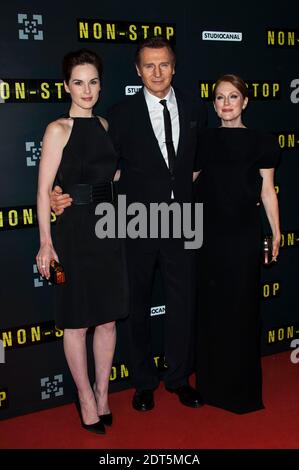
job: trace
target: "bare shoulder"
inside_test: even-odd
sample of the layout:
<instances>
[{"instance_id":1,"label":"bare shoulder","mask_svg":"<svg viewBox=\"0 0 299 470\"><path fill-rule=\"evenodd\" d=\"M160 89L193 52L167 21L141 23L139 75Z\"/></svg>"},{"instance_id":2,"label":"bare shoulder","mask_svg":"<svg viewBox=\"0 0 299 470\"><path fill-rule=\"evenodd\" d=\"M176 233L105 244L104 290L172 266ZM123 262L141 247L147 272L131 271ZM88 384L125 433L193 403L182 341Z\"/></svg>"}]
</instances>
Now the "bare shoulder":
<instances>
[{"instance_id":1,"label":"bare shoulder","mask_svg":"<svg viewBox=\"0 0 299 470\"><path fill-rule=\"evenodd\" d=\"M46 129L45 136L49 139L57 139L61 142L64 143L63 142L67 141L70 135L73 124L73 120L71 119L64 118L60 118L50 123L49 123Z\"/></svg>"},{"instance_id":2,"label":"bare shoulder","mask_svg":"<svg viewBox=\"0 0 299 470\"><path fill-rule=\"evenodd\" d=\"M64 118L60 118L48 124L47 128L47 132L48 130L52 133L58 134L62 134L69 131L72 127L73 125L73 121L72 119Z\"/></svg>"},{"instance_id":3,"label":"bare shoulder","mask_svg":"<svg viewBox=\"0 0 299 470\"><path fill-rule=\"evenodd\" d=\"M108 131L108 126L109 128L108 121L106 119L100 116L97 116L105 130Z\"/></svg>"}]
</instances>

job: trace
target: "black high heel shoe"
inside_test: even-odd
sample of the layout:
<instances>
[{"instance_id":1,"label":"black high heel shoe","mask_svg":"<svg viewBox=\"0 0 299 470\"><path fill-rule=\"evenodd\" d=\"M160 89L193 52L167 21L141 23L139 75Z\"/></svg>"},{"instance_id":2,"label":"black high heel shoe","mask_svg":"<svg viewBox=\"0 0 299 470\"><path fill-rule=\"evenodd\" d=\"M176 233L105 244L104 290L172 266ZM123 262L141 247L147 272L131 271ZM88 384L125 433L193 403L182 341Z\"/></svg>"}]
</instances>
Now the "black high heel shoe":
<instances>
[{"instance_id":1,"label":"black high heel shoe","mask_svg":"<svg viewBox=\"0 0 299 470\"><path fill-rule=\"evenodd\" d=\"M101 415L99 415L100 421L106 426L112 426L113 418L113 416L111 412L110 413ZM93 390L96 400L96 383L94 383L93 386Z\"/></svg>"},{"instance_id":2,"label":"black high heel shoe","mask_svg":"<svg viewBox=\"0 0 299 470\"><path fill-rule=\"evenodd\" d=\"M113 416L111 412L109 414L99 415L100 421L106 426L112 426L113 418Z\"/></svg>"},{"instance_id":3,"label":"black high heel shoe","mask_svg":"<svg viewBox=\"0 0 299 470\"><path fill-rule=\"evenodd\" d=\"M79 398L77 398L75 402L75 404L79 414L81 422L81 426L86 430L93 433L100 434L105 434L106 432L104 424L102 420L101 419L97 422L92 424L85 424L83 420Z\"/></svg>"}]
</instances>

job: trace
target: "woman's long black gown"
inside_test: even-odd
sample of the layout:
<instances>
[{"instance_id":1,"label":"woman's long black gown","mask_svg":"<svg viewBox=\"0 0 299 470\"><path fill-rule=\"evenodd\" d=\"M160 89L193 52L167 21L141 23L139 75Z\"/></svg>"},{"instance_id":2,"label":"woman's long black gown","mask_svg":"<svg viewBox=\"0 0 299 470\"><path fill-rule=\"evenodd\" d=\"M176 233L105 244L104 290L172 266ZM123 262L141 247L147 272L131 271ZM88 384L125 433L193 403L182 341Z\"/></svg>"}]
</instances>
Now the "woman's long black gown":
<instances>
[{"instance_id":1,"label":"woman's long black gown","mask_svg":"<svg viewBox=\"0 0 299 470\"><path fill-rule=\"evenodd\" d=\"M260 290L261 242L260 211L260 200L262 181L259 168L275 168L279 154L278 147L272 135L245 128L218 128L205 130L200 137L198 154L201 173L199 177L200 200L204 203L204 235L203 246L199 251L199 326L197 383L204 400L208 404L223 408L236 413L245 413L263 408L262 391L262 378L260 352L260 333L261 321L259 313Z\"/></svg>"}]
</instances>

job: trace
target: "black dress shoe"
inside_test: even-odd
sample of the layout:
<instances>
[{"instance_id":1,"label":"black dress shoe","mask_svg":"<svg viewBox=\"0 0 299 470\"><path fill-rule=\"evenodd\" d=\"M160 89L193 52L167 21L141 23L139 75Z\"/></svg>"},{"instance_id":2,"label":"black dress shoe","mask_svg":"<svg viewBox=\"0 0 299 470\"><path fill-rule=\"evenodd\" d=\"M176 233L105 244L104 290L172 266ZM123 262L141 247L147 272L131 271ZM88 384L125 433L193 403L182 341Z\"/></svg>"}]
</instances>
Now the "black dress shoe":
<instances>
[{"instance_id":1,"label":"black dress shoe","mask_svg":"<svg viewBox=\"0 0 299 470\"><path fill-rule=\"evenodd\" d=\"M133 397L132 404L133 408L138 411L148 411L154 408L154 394L153 390L143 390L141 391L135 391L135 393Z\"/></svg>"},{"instance_id":2,"label":"black dress shoe","mask_svg":"<svg viewBox=\"0 0 299 470\"><path fill-rule=\"evenodd\" d=\"M91 424L85 424L83 421L79 399L78 398L75 402L80 418L81 422L81 426L86 430L93 433L100 434L105 434L106 432L105 427L102 421L100 419L98 422Z\"/></svg>"},{"instance_id":3,"label":"black dress shoe","mask_svg":"<svg viewBox=\"0 0 299 470\"><path fill-rule=\"evenodd\" d=\"M112 413L108 413L110 414L99 415L100 421L106 426L112 426L113 418L113 417Z\"/></svg>"},{"instance_id":4,"label":"black dress shoe","mask_svg":"<svg viewBox=\"0 0 299 470\"><path fill-rule=\"evenodd\" d=\"M197 390L188 385L184 385L174 389L173 389L166 387L166 390L172 393L173 393L177 394L181 403L186 406L190 407L197 408L203 405L203 400L201 396Z\"/></svg>"}]
</instances>

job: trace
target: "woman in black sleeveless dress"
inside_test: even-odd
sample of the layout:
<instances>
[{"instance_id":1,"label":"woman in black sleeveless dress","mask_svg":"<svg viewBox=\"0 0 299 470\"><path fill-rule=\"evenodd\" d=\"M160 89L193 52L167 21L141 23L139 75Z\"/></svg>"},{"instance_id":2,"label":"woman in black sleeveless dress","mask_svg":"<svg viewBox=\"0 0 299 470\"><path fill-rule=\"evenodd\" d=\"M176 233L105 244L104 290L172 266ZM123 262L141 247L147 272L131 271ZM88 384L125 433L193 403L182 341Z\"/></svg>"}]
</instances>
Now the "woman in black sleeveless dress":
<instances>
[{"instance_id":1,"label":"woman in black sleeveless dress","mask_svg":"<svg viewBox=\"0 0 299 470\"><path fill-rule=\"evenodd\" d=\"M104 424L109 425L113 423L108 401L108 385L115 345L115 320L127 316L127 279L123 243L118 239L98 239L94 229L97 221L94 210L99 202L113 202L113 185L112 181L116 174L117 156L107 132L107 122L102 118L93 116L92 111L99 95L102 68L100 58L94 53L86 49L66 54L64 61L65 88L72 100L69 115L49 124L43 140L43 149L39 172L38 196L37 203L41 245L37 258L38 268L42 275L49 279L49 264L51 259L59 260L65 269L66 283L55 287L55 313L57 326L64 329L64 350L72 375L77 387L83 428L99 434L105 432ZM49 197L56 174L61 187L73 197L72 205L57 219L56 236L57 255L52 243L50 227L50 201ZM95 327L93 343L95 366L95 383L92 388L88 376L86 346L86 334L88 327Z\"/></svg>"},{"instance_id":2,"label":"woman in black sleeveless dress","mask_svg":"<svg viewBox=\"0 0 299 470\"><path fill-rule=\"evenodd\" d=\"M261 198L273 233L273 256L276 260L279 251L280 235L278 205L273 182L274 168L277 163L279 152L274 136L255 130L245 128L240 117L247 104L247 86L238 76L226 75L217 80L214 90L214 107L222 123L221 127L204 131L199 140L199 167L202 171L199 177L200 199L204 204L204 233L203 244L199 254L200 295L199 300L199 326L197 383L206 403L237 413L245 413L263 408L261 363L260 358L260 322L259 309L261 252L260 202Z\"/></svg>"}]
</instances>

